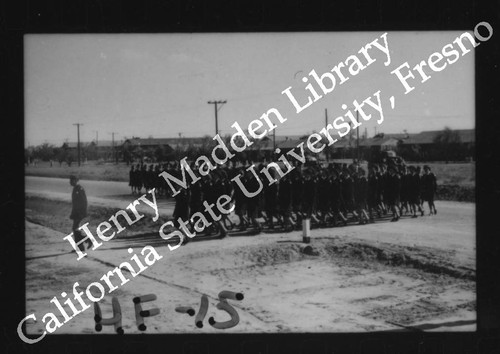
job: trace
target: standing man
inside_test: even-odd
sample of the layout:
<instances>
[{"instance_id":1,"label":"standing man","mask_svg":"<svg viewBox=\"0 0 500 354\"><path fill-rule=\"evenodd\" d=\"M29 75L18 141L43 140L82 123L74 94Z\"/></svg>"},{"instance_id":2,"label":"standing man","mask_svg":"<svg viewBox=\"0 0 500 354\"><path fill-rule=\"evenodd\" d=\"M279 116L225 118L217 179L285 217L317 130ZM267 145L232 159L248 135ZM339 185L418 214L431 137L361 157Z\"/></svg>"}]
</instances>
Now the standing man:
<instances>
[{"instance_id":1,"label":"standing man","mask_svg":"<svg viewBox=\"0 0 500 354\"><path fill-rule=\"evenodd\" d=\"M87 199L85 191L83 187L78 183L78 178L74 175L70 175L70 184L73 188L72 193L72 211L70 217L73 222L72 229L76 244L82 239L82 234L79 229L80 223L87 215ZM86 247L82 244L79 245L80 250L84 251ZM88 249L92 246L91 240L88 240Z\"/></svg>"}]
</instances>

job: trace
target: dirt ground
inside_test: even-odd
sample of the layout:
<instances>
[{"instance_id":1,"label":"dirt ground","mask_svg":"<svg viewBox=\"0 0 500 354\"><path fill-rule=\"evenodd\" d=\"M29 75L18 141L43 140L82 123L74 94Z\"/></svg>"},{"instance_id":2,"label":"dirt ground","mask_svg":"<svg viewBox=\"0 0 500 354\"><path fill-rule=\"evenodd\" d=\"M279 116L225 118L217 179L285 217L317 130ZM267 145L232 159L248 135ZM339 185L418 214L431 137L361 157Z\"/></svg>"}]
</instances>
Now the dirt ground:
<instances>
[{"instance_id":1,"label":"dirt ground","mask_svg":"<svg viewBox=\"0 0 500 354\"><path fill-rule=\"evenodd\" d=\"M476 328L474 203L441 202L437 204L438 215L413 219L405 218L396 223L381 221L371 225L316 229L312 230L311 249L305 249L301 231L286 233L265 233L255 236L229 236L222 240L191 242L172 252L158 234L160 221L137 223L78 262L68 242L63 240L72 225L68 219L69 202L61 200L48 200L42 197L29 196L26 200L26 314L35 313L38 321L28 324L28 333L41 333L45 327L41 319L46 312L58 313L50 300L65 290L71 298L73 284L78 281L81 291L124 261L129 261L134 253L143 261L140 251L147 245L153 246L162 258L134 278L124 271L131 280L106 296L100 302L104 317L111 317L111 297L116 295L121 305L125 333L138 333L132 299L136 296L152 293L158 297L155 301L144 304L144 308L159 308L160 314L145 319L146 333L337 332L355 332L401 330L471 331ZM226 290L244 293L244 300L228 300L240 317L236 327L224 330L215 329L207 321L212 315L217 322L229 320L228 314L216 308L218 292ZM64 324L56 333L95 333L92 307ZM209 305L203 328L196 328L193 317L175 312L177 306L190 306L198 312L202 294L208 295ZM111 216L117 208L101 205L92 207L90 218L94 226ZM114 333L113 327L105 327L102 333Z\"/></svg>"}]
</instances>

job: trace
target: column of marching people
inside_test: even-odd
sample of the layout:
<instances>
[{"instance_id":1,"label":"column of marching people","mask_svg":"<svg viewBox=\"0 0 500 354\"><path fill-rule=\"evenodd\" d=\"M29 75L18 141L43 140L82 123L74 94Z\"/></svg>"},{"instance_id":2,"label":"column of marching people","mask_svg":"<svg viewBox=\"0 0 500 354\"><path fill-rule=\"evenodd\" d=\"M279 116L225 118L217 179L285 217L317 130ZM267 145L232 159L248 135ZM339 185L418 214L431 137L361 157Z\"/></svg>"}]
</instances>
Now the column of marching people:
<instances>
[{"instance_id":1,"label":"column of marching people","mask_svg":"<svg viewBox=\"0 0 500 354\"><path fill-rule=\"evenodd\" d=\"M278 228L288 232L302 227L302 219L310 219L312 227L329 227L344 226L350 223L366 224L388 217L394 222L407 215L413 218L424 216L425 202L429 210L429 215L437 213L434 202L437 187L436 178L429 166L411 166L392 164L368 164L367 171L356 163L349 164L298 165L289 173L278 179L278 173L272 168L268 170L278 181L272 184L267 183L266 177L262 176L263 191L250 199L232 180L238 175L248 191L259 190L260 184L253 173L247 170L251 163L245 165L233 163L217 169L180 192L175 197L174 222L180 217L187 221L194 213L202 211L202 202L214 203L220 195L226 194L231 197L237 220L225 216L205 231L206 235L217 234L224 238L228 230L237 229L241 231L250 230L258 234L264 229L270 230ZM180 167L178 163L165 163L167 164L133 165L130 170L129 183L133 194L140 194L143 187L147 190L155 188L158 196L167 198L171 197L170 191L164 179L158 175L164 170L174 176L181 177ZM265 164L257 164L254 171L260 171ZM207 214L207 220L212 219Z\"/></svg>"}]
</instances>

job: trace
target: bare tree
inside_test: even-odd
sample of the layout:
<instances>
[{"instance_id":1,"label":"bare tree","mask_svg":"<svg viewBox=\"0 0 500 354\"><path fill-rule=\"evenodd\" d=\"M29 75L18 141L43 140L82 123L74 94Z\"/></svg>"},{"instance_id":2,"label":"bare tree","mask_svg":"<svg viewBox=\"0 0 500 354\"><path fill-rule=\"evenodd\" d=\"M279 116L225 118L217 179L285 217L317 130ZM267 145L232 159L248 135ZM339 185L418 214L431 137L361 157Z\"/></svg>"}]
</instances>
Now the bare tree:
<instances>
[{"instance_id":1,"label":"bare tree","mask_svg":"<svg viewBox=\"0 0 500 354\"><path fill-rule=\"evenodd\" d=\"M461 142L460 136L458 132L454 131L448 127L445 127L443 131L436 135L434 142L438 150L438 154L442 155L445 159L446 163L451 160L459 154L459 150Z\"/></svg>"}]
</instances>

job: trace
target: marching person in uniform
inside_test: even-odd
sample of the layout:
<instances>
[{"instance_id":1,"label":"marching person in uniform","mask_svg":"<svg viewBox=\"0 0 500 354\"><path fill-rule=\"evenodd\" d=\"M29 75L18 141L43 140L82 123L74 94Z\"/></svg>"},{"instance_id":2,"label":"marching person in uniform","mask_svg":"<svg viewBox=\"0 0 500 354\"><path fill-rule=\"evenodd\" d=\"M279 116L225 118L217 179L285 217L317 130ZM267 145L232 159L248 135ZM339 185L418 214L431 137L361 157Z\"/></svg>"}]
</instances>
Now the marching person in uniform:
<instances>
[{"instance_id":1,"label":"marching person in uniform","mask_svg":"<svg viewBox=\"0 0 500 354\"><path fill-rule=\"evenodd\" d=\"M246 205L247 200L242 190L236 184L236 182L232 181L233 185L234 193L233 195L235 204L235 214L239 217L239 222L238 226L240 231L245 231L249 223L248 219L246 217L247 210ZM246 184L246 180L245 171L243 167L238 170L238 174L242 183Z\"/></svg>"},{"instance_id":2,"label":"marching person in uniform","mask_svg":"<svg viewBox=\"0 0 500 354\"><path fill-rule=\"evenodd\" d=\"M274 218L278 216L277 214L278 196L278 182L271 184L265 184L263 192L264 196L263 202L264 200L265 211L267 219L267 222L269 229L274 229ZM276 172L273 168L269 172L272 177L276 179Z\"/></svg>"},{"instance_id":3,"label":"marching person in uniform","mask_svg":"<svg viewBox=\"0 0 500 354\"><path fill-rule=\"evenodd\" d=\"M355 208L359 216L359 224L365 224L369 221L369 217L366 211L367 207L368 182L365 176L365 172L362 168L358 168L357 173L354 173L354 194Z\"/></svg>"},{"instance_id":4,"label":"marching person in uniform","mask_svg":"<svg viewBox=\"0 0 500 354\"><path fill-rule=\"evenodd\" d=\"M292 199L292 181L288 174L279 180L278 192L279 212L281 219L283 228L287 231L292 231L294 227L294 223L291 217Z\"/></svg>"},{"instance_id":5,"label":"marching person in uniform","mask_svg":"<svg viewBox=\"0 0 500 354\"><path fill-rule=\"evenodd\" d=\"M135 193L135 175L134 166L135 165L131 164L131 168L129 172L129 185L131 188L131 194L134 195Z\"/></svg>"},{"instance_id":6,"label":"marching person in uniform","mask_svg":"<svg viewBox=\"0 0 500 354\"><path fill-rule=\"evenodd\" d=\"M220 169L213 172L212 186L213 192L206 194L206 199L209 204L216 204L219 197L223 195L227 195L228 191L228 187L226 181L226 172ZM219 233L221 238L224 238L227 234L227 230L224 221L224 217L227 217L227 215L222 214L219 221L214 220L214 224L216 227L216 229Z\"/></svg>"},{"instance_id":7,"label":"marching person in uniform","mask_svg":"<svg viewBox=\"0 0 500 354\"><path fill-rule=\"evenodd\" d=\"M355 210L354 199L354 182L351 176L351 171L346 167L343 168L341 179L341 186L343 206L346 218L349 213L351 213L355 219L359 221L359 217Z\"/></svg>"},{"instance_id":8,"label":"marching person in uniform","mask_svg":"<svg viewBox=\"0 0 500 354\"><path fill-rule=\"evenodd\" d=\"M301 211L302 195L304 183L302 176L301 169L300 165L292 171L292 177L291 175L292 183L292 209L296 216L295 219L296 224L296 228L299 229L302 227L302 222L303 216Z\"/></svg>"},{"instance_id":9,"label":"marching person in uniform","mask_svg":"<svg viewBox=\"0 0 500 354\"><path fill-rule=\"evenodd\" d=\"M421 179L422 194L423 200L428 202L430 213L429 215L438 214L434 204L434 198L437 188L436 176L432 173L430 168L427 164L423 167L424 173Z\"/></svg>"},{"instance_id":10,"label":"marching person in uniform","mask_svg":"<svg viewBox=\"0 0 500 354\"><path fill-rule=\"evenodd\" d=\"M75 243L77 243L83 238L80 230L79 229L81 221L87 216L87 206L88 206L86 194L84 189L78 182L78 178L74 175L70 175L70 184L73 188L72 193L72 210L70 215L70 219L73 220L72 230L75 239ZM82 244L78 244L81 251L85 251L85 246ZM90 240L88 240L88 246L89 248L93 245Z\"/></svg>"},{"instance_id":11,"label":"marching person in uniform","mask_svg":"<svg viewBox=\"0 0 500 354\"><path fill-rule=\"evenodd\" d=\"M408 194L408 200L413 216L412 214L413 219L417 217L417 211L418 209L423 217L424 213L420 205L420 177L417 173L415 166L409 166L410 176L409 182L410 182Z\"/></svg>"},{"instance_id":12,"label":"marching person in uniform","mask_svg":"<svg viewBox=\"0 0 500 354\"><path fill-rule=\"evenodd\" d=\"M368 182L367 199L367 203L369 218L369 222L374 222L374 212L377 212L379 217L381 216L380 210L378 208L381 201L379 190L380 190L379 186L380 182L377 173L377 166L373 165L369 167Z\"/></svg>"},{"instance_id":13,"label":"marching person in uniform","mask_svg":"<svg viewBox=\"0 0 500 354\"><path fill-rule=\"evenodd\" d=\"M317 210L319 213L319 220L322 225L327 225L327 217L329 213L330 207L331 180L329 175L327 169L323 167L320 170L319 178L317 184Z\"/></svg>"},{"instance_id":14,"label":"marching person in uniform","mask_svg":"<svg viewBox=\"0 0 500 354\"><path fill-rule=\"evenodd\" d=\"M142 189L142 183L143 185L142 178L141 165L139 164L137 164L133 175L133 179L136 193L139 194L141 193Z\"/></svg>"},{"instance_id":15,"label":"marching person in uniform","mask_svg":"<svg viewBox=\"0 0 500 354\"><path fill-rule=\"evenodd\" d=\"M304 171L302 203L302 213L305 219L309 219L313 222L317 224L319 221L313 214L316 198L317 186L317 180L314 172L311 167Z\"/></svg>"},{"instance_id":16,"label":"marching person in uniform","mask_svg":"<svg viewBox=\"0 0 500 354\"><path fill-rule=\"evenodd\" d=\"M139 191L140 194L143 186L144 187L146 191L147 194L148 190L148 186L147 171L147 167L145 164L141 166L140 176L141 180L141 187Z\"/></svg>"},{"instance_id":17,"label":"marching person in uniform","mask_svg":"<svg viewBox=\"0 0 500 354\"><path fill-rule=\"evenodd\" d=\"M411 177L405 165L398 168L401 181L400 196L400 215L403 216L403 208L406 214L411 211L409 200L410 191L411 187Z\"/></svg>"},{"instance_id":18,"label":"marching person in uniform","mask_svg":"<svg viewBox=\"0 0 500 354\"><path fill-rule=\"evenodd\" d=\"M400 198L401 179L396 170L396 166L393 165L388 167L388 171L389 173L385 182L386 200L387 205L388 209L392 211L393 215L392 222L395 222L399 220L400 216L398 212L398 209Z\"/></svg>"},{"instance_id":19,"label":"marching person in uniform","mask_svg":"<svg viewBox=\"0 0 500 354\"><path fill-rule=\"evenodd\" d=\"M258 234L263 230L261 226L257 219L258 208L259 200L259 196L249 197L245 195L246 200L247 212L249 222L255 229ZM246 181L248 186L248 190L253 191L258 190L260 186L258 181L255 176L252 172L247 170L246 173Z\"/></svg>"},{"instance_id":20,"label":"marching person in uniform","mask_svg":"<svg viewBox=\"0 0 500 354\"><path fill-rule=\"evenodd\" d=\"M340 172L336 167L332 171L331 183L330 194L330 203L331 209L333 216L333 220L334 226L337 226L337 221L341 221L345 227L347 224L347 219L342 212L343 203L342 198L342 193L340 176Z\"/></svg>"}]
</instances>

